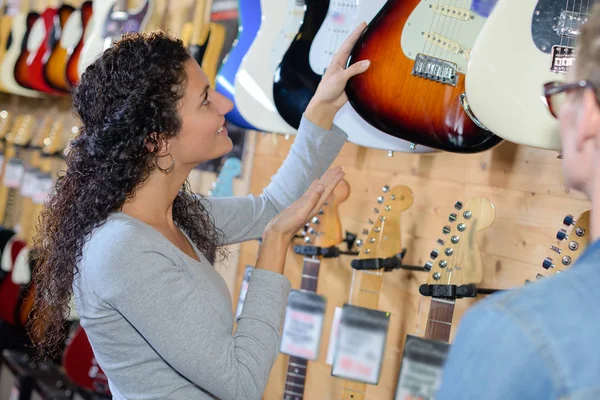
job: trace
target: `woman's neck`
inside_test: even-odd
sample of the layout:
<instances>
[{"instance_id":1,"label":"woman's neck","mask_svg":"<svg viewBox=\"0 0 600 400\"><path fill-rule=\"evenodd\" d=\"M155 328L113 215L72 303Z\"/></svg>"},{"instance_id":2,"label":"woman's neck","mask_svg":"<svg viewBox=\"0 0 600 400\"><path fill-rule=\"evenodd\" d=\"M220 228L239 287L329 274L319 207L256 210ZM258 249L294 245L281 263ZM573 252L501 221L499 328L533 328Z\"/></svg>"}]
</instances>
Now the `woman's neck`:
<instances>
[{"instance_id":1,"label":"woman's neck","mask_svg":"<svg viewBox=\"0 0 600 400\"><path fill-rule=\"evenodd\" d=\"M121 209L121 211L151 225L158 226L165 226L174 227L172 209L174 201L180 191L182 186L190 172L175 170L168 174L166 174L156 169L149 174L150 175L146 181L136 189L135 196L131 199L126 200Z\"/></svg>"}]
</instances>

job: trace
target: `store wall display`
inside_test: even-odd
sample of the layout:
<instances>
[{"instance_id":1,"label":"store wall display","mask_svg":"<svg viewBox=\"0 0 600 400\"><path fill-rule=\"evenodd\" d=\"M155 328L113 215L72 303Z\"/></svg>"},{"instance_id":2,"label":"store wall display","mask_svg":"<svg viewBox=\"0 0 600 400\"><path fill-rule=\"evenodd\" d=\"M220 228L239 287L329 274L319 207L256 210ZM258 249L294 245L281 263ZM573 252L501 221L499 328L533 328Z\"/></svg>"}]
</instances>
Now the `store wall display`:
<instances>
[{"instance_id":1,"label":"store wall display","mask_svg":"<svg viewBox=\"0 0 600 400\"><path fill-rule=\"evenodd\" d=\"M473 48L466 79L466 92L474 112L483 124L499 136L516 143L552 150L561 150L558 121L552 117L545 103L540 100L541 86L548 81L562 81L567 70L572 64L575 58L574 48L580 27L590 13L595 1L509 0L499 2L490 16ZM501 55L507 51L520 62L513 63ZM509 24L512 29L505 29Z\"/></svg>"},{"instance_id":2,"label":"store wall display","mask_svg":"<svg viewBox=\"0 0 600 400\"><path fill-rule=\"evenodd\" d=\"M235 101L240 113L245 119L259 130L289 135L296 135L296 129L289 125L279 114L275 106L273 96L273 78L280 62L300 27L304 17L304 0L261 0L261 8L262 14L260 27L252 44L242 61L235 78Z\"/></svg>"},{"instance_id":3,"label":"store wall display","mask_svg":"<svg viewBox=\"0 0 600 400\"><path fill-rule=\"evenodd\" d=\"M301 118L321 79L321 75L315 73L312 69L309 62L309 54L311 45L326 16L330 0L305 0L305 10L303 22L296 36L290 45L275 73L273 85L273 96L276 107L279 113L288 124L297 129L300 123Z\"/></svg>"},{"instance_id":4,"label":"store wall display","mask_svg":"<svg viewBox=\"0 0 600 400\"><path fill-rule=\"evenodd\" d=\"M470 100L464 96L465 72L473 44L485 21L482 17L471 12L468 7L439 4L433 5L428 1L411 1L389 0L373 20L355 46L348 61L349 65L368 58L372 66L364 73L353 78L348 82L347 93L350 103L362 117L375 127L391 135L419 144L443 150L462 153L470 153L484 151L496 145L502 140L484 128L470 111Z\"/></svg>"}]
</instances>

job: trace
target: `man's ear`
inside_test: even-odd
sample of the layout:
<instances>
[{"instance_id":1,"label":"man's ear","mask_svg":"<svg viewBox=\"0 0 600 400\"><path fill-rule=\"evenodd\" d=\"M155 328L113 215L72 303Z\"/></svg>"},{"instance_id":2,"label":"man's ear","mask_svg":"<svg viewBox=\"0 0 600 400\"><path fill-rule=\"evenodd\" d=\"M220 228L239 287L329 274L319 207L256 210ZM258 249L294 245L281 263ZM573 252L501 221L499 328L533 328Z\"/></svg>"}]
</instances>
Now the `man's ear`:
<instances>
[{"instance_id":1,"label":"man's ear","mask_svg":"<svg viewBox=\"0 0 600 400\"><path fill-rule=\"evenodd\" d=\"M600 148L600 108L597 101L595 91L592 89L586 89L582 95L581 108L579 111L579 129L577 129L577 140L576 145L578 150L582 150L587 141L592 140L596 148Z\"/></svg>"},{"instance_id":2,"label":"man's ear","mask_svg":"<svg viewBox=\"0 0 600 400\"><path fill-rule=\"evenodd\" d=\"M151 153L155 153L159 157L167 155L170 152L169 141L165 139L165 137L155 132L154 132L147 136L145 141L146 147Z\"/></svg>"}]
</instances>

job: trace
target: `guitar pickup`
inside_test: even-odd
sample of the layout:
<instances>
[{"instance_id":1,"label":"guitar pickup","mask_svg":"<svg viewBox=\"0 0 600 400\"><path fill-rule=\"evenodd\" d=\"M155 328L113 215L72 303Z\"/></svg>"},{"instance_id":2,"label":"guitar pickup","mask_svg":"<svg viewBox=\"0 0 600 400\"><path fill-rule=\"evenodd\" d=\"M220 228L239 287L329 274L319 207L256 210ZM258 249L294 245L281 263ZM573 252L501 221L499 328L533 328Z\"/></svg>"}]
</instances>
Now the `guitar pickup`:
<instances>
[{"instance_id":1,"label":"guitar pickup","mask_svg":"<svg viewBox=\"0 0 600 400\"><path fill-rule=\"evenodd\" d=\"M463 21L467 21L474 18L470 10L463 8L452 6L445 4L438 4L433 7L433 12L440 15L457 19Z\"/></svg>"},{"instance_id":2,"label":"guitar pickup","mask_svg":"<svg viewBox=\"0 0 600 400\"><path fill-rule=\"evenodd\" d=\"M551 55L552 53L550 72L557 73L565 74L572 65L575 59L575 50L573 47L563 46L554 46L553 45Z\"/></svg>"},{"instance_id":3,"label":"guitar pickup","mask_svg":"<svg viewBox=\"0 0 600 400\"><path fill-rule=\"evenodd\" d=\"M416 57L411 74L418 77L449 85L456 86L458 82L457 68L457 64L455 63L419 53Z\"/></svg>"}]
</instances>

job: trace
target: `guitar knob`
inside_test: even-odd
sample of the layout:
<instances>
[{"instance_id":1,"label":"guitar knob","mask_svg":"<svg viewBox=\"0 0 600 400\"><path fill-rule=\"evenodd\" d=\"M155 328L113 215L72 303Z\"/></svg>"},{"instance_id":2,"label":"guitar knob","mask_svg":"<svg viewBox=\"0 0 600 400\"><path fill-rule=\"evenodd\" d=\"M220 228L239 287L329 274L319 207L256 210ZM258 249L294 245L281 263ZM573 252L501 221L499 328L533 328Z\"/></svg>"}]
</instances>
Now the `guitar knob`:
<instances>
[{"instance_id":1,"label":"guitar knob","mask_svg":"<svg viewBox=\"0 0 600 400\"><path fill-rule=\"evenodd\" d=\"M430 253L430 257L435 260L438 256L439 255L439 251L437 249L435 250L434 250Z\"/></svg>"},{"instance_id":2,"label":"guitar knob","mask_svg":"<svg viewBox=\"0 0 600 400\"><path fill-rule=\"evenodd\" d=\"M570 214L564 217L563 224L567 226L570 226L574 224L574 219L573 215L570 215Z\"/></svg>"},{"instance_id":3,"label":"guitar knob","mask_svg":"<svg viewBox=\"0 0 600 400\"><path fill-rule=\"evenodd\" d=\"M565 240L568 236L566 230L564 229L560 229L557 233L556 238L561 241Z\"/></svg>"},{"instance_id":4,"label":"guitar knob","mask_svg":"<svg viewBox=\"0 0 600 400\"><path fill-rule=\"evenodd\" d=\"M543 262L542 264L543 268L548 269L553 268L554 266L552 259L549 257L547 257Z\"/></svg>"}]
</instances>

